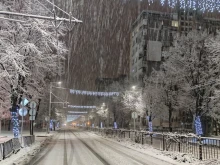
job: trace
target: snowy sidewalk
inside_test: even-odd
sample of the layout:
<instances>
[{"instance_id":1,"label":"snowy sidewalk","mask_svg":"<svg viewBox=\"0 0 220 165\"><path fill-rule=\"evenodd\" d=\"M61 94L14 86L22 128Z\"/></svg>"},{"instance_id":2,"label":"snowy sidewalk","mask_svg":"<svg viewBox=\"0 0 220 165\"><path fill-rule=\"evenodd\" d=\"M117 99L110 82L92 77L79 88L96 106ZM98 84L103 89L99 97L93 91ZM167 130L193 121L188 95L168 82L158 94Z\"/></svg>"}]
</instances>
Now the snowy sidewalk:
<instances>
[{"instance_id":1,"label":"snowy sidewalk","mask_svg":"<svg viewBox=\"0 0 220 165\"><path fill-rule=\"evenodd\" d=\"M15 154L13 154L9 157L4 160L0 161L0 165L22 165L27 163L36 153L40 151L43 146L44 148L44 146L46 142L51 140L51 139L57 132L58 131L53 131L49 133L51 134L47 134L46 132L34 132L35 138L35 142L31 146L23 148L21 148L19 152ZM0 141L4 141L5 139L9 139L13 138L13 133L8 131L4 132L2 132L0 136ZM30 135L28 131L25 131L23 134L23 136L30 136ZM1 140L2 139L4 140Z\"/></svg>"}]
</instances>

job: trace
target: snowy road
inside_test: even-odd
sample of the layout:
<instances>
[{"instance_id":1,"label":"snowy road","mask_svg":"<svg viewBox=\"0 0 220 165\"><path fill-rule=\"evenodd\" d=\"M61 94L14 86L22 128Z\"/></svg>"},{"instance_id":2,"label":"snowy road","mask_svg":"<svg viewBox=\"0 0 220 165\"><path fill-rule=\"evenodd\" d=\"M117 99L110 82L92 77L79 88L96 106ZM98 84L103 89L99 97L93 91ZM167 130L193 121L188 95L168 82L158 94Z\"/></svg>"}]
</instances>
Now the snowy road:
<instances>
[{"instance_id":1,"label":"snowy road","mask_svg":"<svg viewBox=\"0 0 220 165\"><path fill-rule=\"evenodd\" d=\"M110 165L170 165L170 163L165 162L156 158L140 152L132 150L116 143L102 138L97 136L92 136L86 132L81 132L77 130L63 130L58 133L48 145L48 146L38 153L33 159L30 164L33 165L103 165L101 164Z\"/></svg>"}]
</instances>

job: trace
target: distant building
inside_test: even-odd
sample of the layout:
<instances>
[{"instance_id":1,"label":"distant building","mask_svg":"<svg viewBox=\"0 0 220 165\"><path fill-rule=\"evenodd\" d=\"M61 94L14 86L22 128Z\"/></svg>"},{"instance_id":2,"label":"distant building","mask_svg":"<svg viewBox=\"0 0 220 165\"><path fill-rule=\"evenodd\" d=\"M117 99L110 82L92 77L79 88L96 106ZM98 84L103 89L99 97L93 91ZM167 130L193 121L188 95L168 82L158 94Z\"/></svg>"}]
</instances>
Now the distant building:
<instances>
[{"instance_id":1,"label":"distant building","mask_svg":"<svg viewBox=\"0 0 220 165\"><path fill-rule=\"evenodd\" d=\"M195 13L195 11L186 11L180 9L179 11L172 13L166 13L162 12L145 10L141 12L141 13L132 25L131 41L130 46L130 68L129 79L135 83L143 87L143 80L144 76L149 76L153 70L159 70L162 62L163 61L162 52L169 49L172 45L174 38L177 33L187 33L192 30L206 30L210 33L216 32L220 27L220 19L207 17L203 17L201 13ZM172 117L172 128L180 128L191 129L192 127L191 121L189 122L186 114L181 114L175 111ZM157 118L153 120L153 128L167 128L169 124L168 122Z\"/></svg>"},{"instance_id":2,"label":"distant building","mask_svg":"<svg viewBox=\"0 0 220 165\"><path fill-rule=\"evenodd\" d=\"M132 25L131 41L130 46L130 72L129 76L130 80L136 83L142 83L145 75L149 76L154 69L158 70L163 59L162 55L162 51L169 49L177 32L182 33L186 33L192 30L206 30L209 32L214 32L218 29L220 29L220 19L203 17L198 14L196 16L194 11L188 11L188 12L181 10L175 13L166 13L154 11L150 11L144 10L138 17Z\"/></svg>"},{"instance_id":3,"label":"distant building","mask_svg":"<svg viewBox=\"0 0 220 165\"><path fill-rule=\"evenodd\" d=\"M141 82L145 74L149 76L153 69L158 70L160 66L162 59L162 50L170 46L173 40L173 33L176 33L178 25L177 21L171 21L173 20L177 20L177 14L164 13L152 11L143 11L138 17L132 26L131 46L130 53L130 80L134 82Z\"/></svg>"}]
</instances>

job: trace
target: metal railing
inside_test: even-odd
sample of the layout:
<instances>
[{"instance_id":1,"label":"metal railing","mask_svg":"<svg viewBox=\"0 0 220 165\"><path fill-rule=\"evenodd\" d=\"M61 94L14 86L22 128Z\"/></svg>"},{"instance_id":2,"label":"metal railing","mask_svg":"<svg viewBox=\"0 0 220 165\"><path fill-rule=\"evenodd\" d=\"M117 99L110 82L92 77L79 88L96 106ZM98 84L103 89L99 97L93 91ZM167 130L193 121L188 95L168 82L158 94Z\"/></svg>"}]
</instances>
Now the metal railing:
<instances>
[{"instance_id":1,"label":"metal railing","mask_svg":"<svg viewBox=\"0 0 220 165\"><path fill-rule=\"evenodd\" d=\"M163 151L170 151L191 154L198 159L202 160L211 159L220 159L220 139L216 138L204 137L199 137L192 134L186 134L164 133L159 133L143 131L128 130L122 129L109 129L101 128L103 129L97 128L87 128L87 130L97 132L103 136L113 137L122 138L120 139L126 138L137 143L146 144L153 146L156 149Z\"/></svg>"}]
</instances>

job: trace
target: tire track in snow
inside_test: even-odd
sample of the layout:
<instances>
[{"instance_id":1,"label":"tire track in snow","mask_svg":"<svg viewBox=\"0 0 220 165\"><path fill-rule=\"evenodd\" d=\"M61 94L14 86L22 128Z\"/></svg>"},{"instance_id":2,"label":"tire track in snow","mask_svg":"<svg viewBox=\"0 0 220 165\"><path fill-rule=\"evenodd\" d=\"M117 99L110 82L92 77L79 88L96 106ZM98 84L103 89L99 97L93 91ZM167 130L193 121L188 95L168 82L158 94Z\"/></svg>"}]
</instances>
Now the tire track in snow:
<instances>
[{"instance_id":1,"label":"tire track in snow","mask_svg":"<svg viewBox=\"0 0 220 165\"><path fill-rule=\"evenodd\" d=\"M113 146L116 145L116 146L119 145L115 142L111 141L107 139L104 139L102 136L102 139L98 139L94 138L95 141L99 142L104 145L109 147L110 148L115 151L118 150L117 154L118 153L120 153L118 152L125 154L123 155L127 155L127 157L131 157L130 158L139 162L140 162L141 164L150 165L158 165L158 161L157 163L151 160L148 160L148 164L145 163L147 162L142 162L142 164L140 161L140 160L131 155L126 153L127 152L123 152L115 147ZM153 156L147 155L151 158L156 160L154 161L158 160L162 163L168 165L166 164L173 165L174 165L174 163L168 162L164 161L166 160L161 160L156 157L151 157ZM132 150L132 149L125 146L121 145L121 147L124 147L130 150ZM145 154L135 150L134 151L139 153L144 156ZM88 136L91 136L86 132L82 132Z\"/></svg>"},{"instance_id":2,"label":"tire track in snow","mask_svg":"<svg viewBox=\"0 0 220 165\"><path fill-rule=\"evenodd\" d=\"M110 145L106 144L105 143L100 141L96 139L95 140L103 145L104 145L111 149L117 153L121 155L125 155L124 156L136 161L137 162L144 165L150 165L148 164L147 163L140 160L132 156L131 155L121 151L115 148Z\"/></svg>"},{"instance_id":3,"label":"tire track in snow","mask_svg":"<svg viewBox=\"0 0 220 165\"><path fill-rule=\"evenodd\" d=\"M112 161L111 164L118 165L146 165L146 163L143 163L139 161L134 160L133 158L129 157L117 152L115 152L115 150L109 147L105 147L107 146L99 142L94 139L92 139L89 141L89 145L92 146L94 147L92 148L97 148L99 151L100 152L104 154L108 159ZM80 138L82 134L82 133L83 132L79 133Z\"/></svg>"},{"instance_id":4,"label":"tire track in snow","mask_svg":"<svg viewBox=\"0 0 220 165\"><path fill-rule=\"evenodd\" d=\"M121 151L121 150L118 149L113 146L109 145L111 144L105 144L107 143L103 142L103 138L102 140L94 139L96 141L105 146L106 146L120 155L124 155L124 156L129 158L141 164L146 165L154 165L152 164L151 164L144 162L139 159L138 159L133 156L131 156L131 155ZM82 132L85 134L89 136L86 132Z\"/></svg>"},{"instance_id":5,"label":"tire track in snow","mask_svg":"<svg viewBox=\"0 0 220 165\"><path fill-rule=\"evenodd\" d=\"M68 135L69 135L70 139L69 139L69 142L70 142L70 147L72 147L70 148L71 149L70 156L69 156L69 160L68 160L69 165L72 165L72 162L73 162L73 155L74 155L74 144L73 144L73 140L71 139L72 134L69 134L69 132L68 132ZM70 133L71 133L71 132Z\"/></svg>"},{"instance_id":6,"label":"tire track in snow","mask_svg":"<svg viewBox=\"0 0 220 165\"><path fill-rule=\"evenodd\" d=\"M55 141L55 144L52 145L52 143L45 144L47 145L42 149L44 150L41 150L35 157L34 155L34 159L33 157L30 163L29 161L30 165L38 165L41 161L41 160L47 156L50 151L51 151L56 144L57 142L57 140L60 135L59 133L57 134L56 134L52 140L53 141ZM58 132L60 132L59 130Z\"/></svg>"},{"instance_id":7,"label":"tire track in snow","mask_svg":"<svg viewBox=\"0 0 220 165\"><path fill-rule=\"evenodd\" d=\"M75 133L71 132L74 136L86 146L99 160L105 165L111 165L100 155L92 148L81 139L79 138L78 137Z\"/></svg>"},{"instance_id":8,"label":"tire track in snow","mask_svg":"<svg viewBox=\"0 0 220 165\"><path fill-rule=\"evenodd\" d=\"M64 165L68 165L67 160L67 150L66 143L65 130L64 131L64 156L63 163Z\"/></svg>"}]
</instances>

